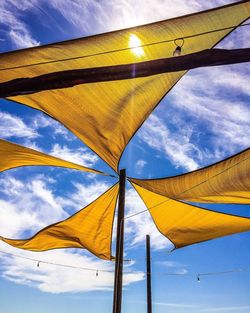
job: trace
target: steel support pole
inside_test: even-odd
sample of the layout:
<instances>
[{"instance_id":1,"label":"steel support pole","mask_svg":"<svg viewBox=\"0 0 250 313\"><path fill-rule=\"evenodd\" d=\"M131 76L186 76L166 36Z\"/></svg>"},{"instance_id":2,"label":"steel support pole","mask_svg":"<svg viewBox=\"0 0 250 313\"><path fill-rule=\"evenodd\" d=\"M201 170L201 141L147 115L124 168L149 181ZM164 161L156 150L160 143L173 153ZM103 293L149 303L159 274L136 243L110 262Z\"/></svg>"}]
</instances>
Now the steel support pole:
<instances>
[{"instance_id":1,"label":"steel support pole","mask_svg":"<svg viewBox=\"0 0 250 313\"><path fill-rule=\"evenodd\" d=\"M151 284L151 261L150 244L150 236L148 235L146 235L146 255L147 279L147 313L152 313L152 301Z\"/></svg>"},{"instance_id":2,"label":"steel support pole","mask_svg":"<svg viewBox=\"0 0 250 313\"><path fill-rule=\"evenodd\" d=\"M124 230L124 219L125 197L125 190L126 174L126 170L122 169L119 173L119 194L118 209L117 226L116 249L115 272L114 284L113 307L113 313L121 313L122 295L122 290L123 268L123 264Z\"/></svg>"}]
</instances>

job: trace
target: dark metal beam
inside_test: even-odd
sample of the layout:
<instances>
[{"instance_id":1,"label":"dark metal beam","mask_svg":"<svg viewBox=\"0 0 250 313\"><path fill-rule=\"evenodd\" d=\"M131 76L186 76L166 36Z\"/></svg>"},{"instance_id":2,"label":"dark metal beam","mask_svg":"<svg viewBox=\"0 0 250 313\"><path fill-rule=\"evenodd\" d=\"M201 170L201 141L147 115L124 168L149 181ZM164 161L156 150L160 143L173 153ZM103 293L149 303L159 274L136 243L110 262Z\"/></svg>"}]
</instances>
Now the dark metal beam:
<instances>
[{"instance_id":1,"label":"dark metal beam","mask_svg":"<svg viewBox=\"0 0 250 313\"><path fill-rule=\"evenodd\" d=\"M118 208L117 227L116 248L115 271L114 285L113 306L113 313L121 313L122 295L123 268L123 258L124 236L124 221L125 199L125 190L126 174L126 170L122 169L119 173L119 197Z\"/></svg>"},{"instance_id":2,"label":"dark metal beam","mask_svg":"<svg viewBox=\"0 0 250 313\"><path fill-rule=\"evenodd\" d=\"M152 300L151 283L151 260L150 243L150 236L148 235L146 235L146 255L147 273L147 313L152 313Z\"/></svg>"},{"instance_id":3,"label":"dark metal beam","mask_svg":"<svg viewBox=\"0 0 250 313\"><path fill-rule=\"evenodd\" d=\"M250 60L250 48L245 49L237 49L233 50L217 49L209 49L198 52L176 57L166 58L132 64L128 64L102 67L62 71L50 73L30 78L19 78L9 81L0 84L0 98L4 98L14 96L26 94L30 94L46 90L66 88L81 84L111 81L127 79L133 79L139 77L145 77L165 73L188 70L196 68L231 64L249 62Z\"/></svg>"}]
</instances>

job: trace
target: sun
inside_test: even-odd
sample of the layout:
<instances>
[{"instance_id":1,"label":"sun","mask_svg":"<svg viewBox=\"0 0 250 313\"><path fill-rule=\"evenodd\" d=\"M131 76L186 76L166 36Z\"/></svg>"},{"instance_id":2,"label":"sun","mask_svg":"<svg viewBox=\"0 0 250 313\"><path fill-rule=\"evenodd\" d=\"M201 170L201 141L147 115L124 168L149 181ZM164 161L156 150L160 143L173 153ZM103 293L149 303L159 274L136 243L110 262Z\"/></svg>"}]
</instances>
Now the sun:
<instances>
[{"instance_id":1,"label":"sun","mask_svg":"<svg viewBox=\"0 0 250 313\"><path fill-rule=\"evenodd\" d=\"M141 46L142 44L140 39L135 34L131 34L129 38L129 48L131 48L131 51L138 57L143 56L145 54L143 48Z\"/></svg>"}]
</instances>

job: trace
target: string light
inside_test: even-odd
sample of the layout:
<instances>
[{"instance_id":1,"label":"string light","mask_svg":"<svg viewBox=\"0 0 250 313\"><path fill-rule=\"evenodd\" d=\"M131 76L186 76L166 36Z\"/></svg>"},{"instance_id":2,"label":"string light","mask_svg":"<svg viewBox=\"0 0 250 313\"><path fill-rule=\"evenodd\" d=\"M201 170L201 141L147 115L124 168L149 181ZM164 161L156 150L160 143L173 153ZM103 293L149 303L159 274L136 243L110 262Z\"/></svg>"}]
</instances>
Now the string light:
<instances>
[{"instance_id":1,"label":"string light","mask_svg":"<svg viewBox=\"0 0 250 313\"><path fill-rule=\"evenodd\" d=\"M96 277L98 277L100 272L113 273L114 273L114 270L111 270L97 269L85 267L81 267L70 265L60 263L56 263L47 261L39 260L28 257L23 256L7 252L1 251L0 252L0 253L19 258L37 262L37 267L39 267L41 263L68 268L81 269L79 270L91 271L95 272ZM202 281L200 280L201 276L205 276L220 275L235 273L244 272L250 272L250 268L239 268L235 269L231 269L226 271L211 272L207 272L196 274L197 279L198 282ZM156 272L155 275L176 276L194 276L195 274L196 273L180 273ZM124 271L124 274L132 274L141 273L146 274L146 272L144 271Z\"/></svg>"}]
</instances>

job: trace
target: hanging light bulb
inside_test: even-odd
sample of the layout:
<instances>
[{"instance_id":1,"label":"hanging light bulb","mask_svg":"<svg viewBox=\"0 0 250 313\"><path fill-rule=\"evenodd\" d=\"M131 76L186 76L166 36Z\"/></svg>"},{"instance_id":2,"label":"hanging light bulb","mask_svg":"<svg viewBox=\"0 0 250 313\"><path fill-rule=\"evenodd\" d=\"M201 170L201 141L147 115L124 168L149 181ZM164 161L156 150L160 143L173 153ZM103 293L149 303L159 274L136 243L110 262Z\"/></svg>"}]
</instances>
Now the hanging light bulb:
<instances>
[{"instance_id":1,"label":"hanging light bulb","mask_svg":"<svg viewBox=\"0 0 250 313\"><path fill-rule=\"evenodd\" d=\"M201 283L199 282L201 282L200 279L200 275L198 273L197 278L197 282Z\"/></svg>"},{"instance_id":2,"label":"hanging light bulb","mask_svg":"<svg viewBox=\"0 0 250 313\"><path fill-rule=\"evenodd\" d=\"M184 39L182 38L178 38L180 39L175 39L174 42L176 46L176 48L174 52L173 51L173 56L175 57L180 56L182 51L182 47L184 44Z\"/></svg>"},{"instance_id":3,"label":"hanging light bulb","mask_svg":"<svg viewBox=\"0 0 250 313\"><path fill-rule=\"evenodd\" d=\"M40 265L40 261L37 262L37 267L41 266Z\"/></svg>"},{"instance_id":4,"label":"hanging light bulb","mask_svg":"<svg viewBox=\"0 0 250 313\"><path fill-rule=\"evenodd\" d=\"M98 271L99 270L96 270L96 276L97 278L99 274Z\"/></svg>"}]
</instances>

